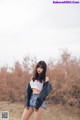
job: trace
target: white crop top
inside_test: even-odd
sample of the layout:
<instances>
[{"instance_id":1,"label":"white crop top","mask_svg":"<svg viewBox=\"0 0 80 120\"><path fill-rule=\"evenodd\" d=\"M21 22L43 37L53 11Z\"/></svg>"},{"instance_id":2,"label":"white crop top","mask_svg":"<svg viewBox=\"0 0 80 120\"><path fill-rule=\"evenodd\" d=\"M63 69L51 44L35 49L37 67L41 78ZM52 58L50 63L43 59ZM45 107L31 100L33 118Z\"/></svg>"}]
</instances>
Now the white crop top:
<instances>
[{"instance_id":1,"label":"white crop top","mask_svg":"<svg viewBox=\"0 0 80 120\"><path fill-rule=\"evenodd\" d=\"M43 84L45 83L40 83L39 81L35 80L36 81L30 80L31 89L32 88L37 88L38 90L42 90Z\"/></svg>"}]
</instances>

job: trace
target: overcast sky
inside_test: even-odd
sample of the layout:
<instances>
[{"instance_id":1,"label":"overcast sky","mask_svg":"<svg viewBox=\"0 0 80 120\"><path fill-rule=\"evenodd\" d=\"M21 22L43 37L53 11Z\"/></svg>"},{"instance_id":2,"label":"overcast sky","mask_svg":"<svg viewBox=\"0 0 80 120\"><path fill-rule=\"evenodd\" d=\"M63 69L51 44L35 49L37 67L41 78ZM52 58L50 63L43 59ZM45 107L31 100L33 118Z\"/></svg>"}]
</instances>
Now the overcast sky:
<instances>
[{"instance_id":1,"label":"overcast sky","mask_svg":"<svg viewBox=\"0 0 80 120\"><path fill-rule=\"evenodd\" d=\"M10 66L12 66L15 61L18 60L20 61L24 59L22 58L28 55L28 54L32 56L36 56L38 60L43 60L47 61L50 57L54 58L58 58L62 51L62 49L66 49L66 48L75 56L80 56L80 4L52 4L52 1L54 0L0 0L0 66L7 64Z\"/></svg>"}]
</instances>

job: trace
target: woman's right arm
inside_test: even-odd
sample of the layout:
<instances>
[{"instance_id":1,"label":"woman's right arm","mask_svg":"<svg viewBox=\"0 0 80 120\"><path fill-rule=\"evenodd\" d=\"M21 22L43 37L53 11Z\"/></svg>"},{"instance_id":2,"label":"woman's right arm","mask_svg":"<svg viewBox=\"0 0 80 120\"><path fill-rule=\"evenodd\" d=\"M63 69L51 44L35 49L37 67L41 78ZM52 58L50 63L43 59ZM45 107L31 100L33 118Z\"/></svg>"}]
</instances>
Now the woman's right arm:
<instances>
[{"instance_id":1,"label":"woman's right arm","mask_svg":"<svg viewBox=\"0 0 80 120\"><path fill-rule=\"evenodd\" d=\"M30 98L32 93L32 89L31 88L30 83L29 81L26 87L26 91L25 98L25 107L29 107Z\"/></svg>"}]
</instances>

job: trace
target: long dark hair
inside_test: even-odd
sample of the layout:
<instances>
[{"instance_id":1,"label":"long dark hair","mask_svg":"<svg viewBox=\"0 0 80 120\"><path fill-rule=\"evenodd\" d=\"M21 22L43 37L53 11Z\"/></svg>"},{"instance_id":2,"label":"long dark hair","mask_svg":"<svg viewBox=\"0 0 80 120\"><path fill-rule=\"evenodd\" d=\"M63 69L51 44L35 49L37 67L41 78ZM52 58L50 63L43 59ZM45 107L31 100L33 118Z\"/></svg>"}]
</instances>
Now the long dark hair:
<instances>
[{"instance_id":1,"label":"long dark hair","mask_svg":"<svg viewBox=\"0 0 80 120\"><path fill-rule=\"evenodd\" d=\"M33 78L32 76L33 81L37 80L41 82L41 83L45 81L46 74L47 66L45 62L46 61L39 61L36 66L34 71ZM39 67L43 68L43 71L39 74L38 75L37 68Z\"/></svg>"}]
</instances>

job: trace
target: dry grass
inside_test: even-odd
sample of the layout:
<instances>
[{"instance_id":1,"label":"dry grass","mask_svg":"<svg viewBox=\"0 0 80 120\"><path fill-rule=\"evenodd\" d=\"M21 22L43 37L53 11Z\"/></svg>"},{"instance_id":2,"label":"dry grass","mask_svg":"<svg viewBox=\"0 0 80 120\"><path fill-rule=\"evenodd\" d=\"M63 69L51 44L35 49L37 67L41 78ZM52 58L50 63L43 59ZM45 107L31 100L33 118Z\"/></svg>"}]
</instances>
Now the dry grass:
<instances>
[{"instance_id":1,"label":"dry grass","mask_svg":"<svg viewBox=\"0 0 80 120\"><path fill-rule=\"evenodd\" d=\"M47 108L43 114L43 120L80 120L80 112L78 108L74 109L76 108L70 108L72 107L65 108L64 106L58 105L51 105L47 104ZM20 120L22 114L24 109L24 104L22 103L11 103L7 101L3 102L4 101L0 102L0 111L9 111L10 120ZM30 120L33 120L33 115L32 113Z\"/></svg>"}]
</instances>

